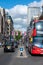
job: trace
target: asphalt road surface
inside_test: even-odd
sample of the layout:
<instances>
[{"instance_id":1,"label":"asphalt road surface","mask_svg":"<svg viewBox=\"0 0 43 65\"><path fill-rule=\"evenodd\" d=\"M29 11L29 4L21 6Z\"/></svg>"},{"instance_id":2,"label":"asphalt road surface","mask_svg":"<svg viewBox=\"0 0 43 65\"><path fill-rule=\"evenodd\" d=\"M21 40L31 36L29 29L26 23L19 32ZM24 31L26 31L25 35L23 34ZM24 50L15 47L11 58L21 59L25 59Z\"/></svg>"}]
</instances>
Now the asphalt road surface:
<instances>
[{"instance_id":1,"label":"asphalt road surface","mask_svg":"<svg viewBox=\"0 0 43 65\"><path fill-rule=\"evenodd\" d=\"M3 48L0 48L0 65L43 65L43 56L32 56L28 53L27 48L26 50L24 46L22 46L23 50L23 56L20 56L20 52L21 54L20 49L21 46L19 45L18 49L17 47L14 53L10 52L5 53L3 52Z\"/></svg>"}]
</instances>

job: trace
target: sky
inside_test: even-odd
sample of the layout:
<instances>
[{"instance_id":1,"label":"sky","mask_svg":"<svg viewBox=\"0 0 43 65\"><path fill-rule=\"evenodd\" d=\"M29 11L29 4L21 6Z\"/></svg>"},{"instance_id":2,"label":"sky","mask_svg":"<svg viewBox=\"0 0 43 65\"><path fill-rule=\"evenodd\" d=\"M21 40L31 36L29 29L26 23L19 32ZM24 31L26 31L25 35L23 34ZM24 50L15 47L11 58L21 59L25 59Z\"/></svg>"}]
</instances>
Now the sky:
<instances>
[{"instance_id":1,"label":"sky","mask_svg":"<svg viewBox=\"0 0 43 65\"><path fill-rule=\"evenodd\" d=\"M35 0L0 0L0 5L4 8L9 8L7 9L11 8L16 5L27 5ZM38 2L41 0L36 0Z\"/></svg>"},{"instance_id":2,"label":"sky","mask_svg":"<svg viewBox=\"0 0 43 65\"><path fill-rule=\"evenodd\" d=\"M23 32L26 31L27 27L27 23L28 25L27 20L27 7L29 6L41 6L43 4L43 0L0 0L0 6L1 8L5 8L6 11L9 12L9 13L12 17L14 24L14 28L17 30L19 30ZM33 4L34 4L35 5L33 5Z\"/></svg>"}]
</instances>

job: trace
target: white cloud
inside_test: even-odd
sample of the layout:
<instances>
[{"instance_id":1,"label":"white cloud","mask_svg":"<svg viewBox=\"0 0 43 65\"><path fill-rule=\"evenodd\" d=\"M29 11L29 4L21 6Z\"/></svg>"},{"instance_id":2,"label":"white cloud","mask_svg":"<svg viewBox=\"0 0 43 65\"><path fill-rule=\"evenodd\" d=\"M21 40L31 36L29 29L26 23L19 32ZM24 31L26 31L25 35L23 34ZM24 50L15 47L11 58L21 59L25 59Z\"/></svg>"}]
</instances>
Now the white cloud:
<instances>
[{"instance_id":1,"label":"white cloud","mask_svg":"<svg viewBox=\"0 0 43 65\"><path fill-rule=\"evenodd\" d=\"M43 5L43 0L42 0L38 2L36 1L31 2L33 3L27 4L32 7L34 6L37 6L38 7Z\"/></svg>"},{"instance_id":2,"label":"white cloud","mask_svg":"<svg viewBox=\"0 0 43 65\"><path fill-rule=\"evenodd\" d=\"M18 30L26 31L26 28L23 28L25 24L27 27L28 22L27 24L27 5L17 5L12 8L8 10L6 8L6 11L8 11L12 17L14 22L14 25L15 29L20 29ZM28 4L28 6L33 6L31 7L36 6L41 6L43 4L43 0L42 0L38 2L36 1L31 2L33 3Z\"/></svg>"},{"instance_id":3,"label":"white cloud","mask_svg":"<svg viewBox=\"0 0 43 65\"><path fill-rule=\"evenodd\" d=\"M16 22L17 21L21 21L23 19L21 18L15 18L14 21Z\"/></svg>"},{"instance_id":4,"label":"white cloud","mask_svg":"<svg viewBox=\"0 0 43 65\"><path fill-rule=\"evenodd\" d=\"M27 24L27 18L25 18L24 20L23 18L23 23L26 24Z\"/></svg>"},{"instance_id":5,"label":"white cloud","mask_svg":"<svg viewBox=\"0 0 43 65\"><path fill-rule=\"evenodd\" d=\"M7 12L9 12L9 10L7 9L4 10Z\"/></svg>"},{"instance_id":6,"label":"white cloud","mask_svg":"<svg viewBox=\"0 0 43 65\"><path fill-rule=\"evenodd\" d=\"M17 29L22 28L22 25L21 27L18 23L18 25L14 25L15 28Z\"/></svg>"},{"instance_id":7,"label":"white cloud","mask_svg":"<svg viewBox=\"0 0 43 65\"><path fill-rule=\"evenodd\" d=\"M26 32L26 29L24 28L18 28L20 29L15 29L21 31L22 33Z\"/></svg>"},{"instance_id":8,"label":"white cloud","mask_svg":"<svg viewBox=\"0 0 43 65\"><path fill-rule=\"evenodd\" d=\"M14 25L14 29L16 26L16 30L18 30L22 32L23 34L26 30L26 28L22 28L22 26L20 25Z\"/></svg>"},{"instance_id":9,"label":"white cloud","mask_svg":"<svg viewBox=\"0 0 43 65\"><path fill-rule=\"evenodd\" d=\"M27 19L25 18L26 19L20 18L15 18L14 21L14 23L18 23L21 24L19 23L26 25L27 23Z\"/></svg>"},{"instance_id":10,"label":"white cloud","mask_svg":"<svg viewBox=\"0 0 43 65\"><path fill-rule=\"evenodd\" d=\"M8 11L10 12L12 16L17 16L17 14L22 15L27 15L27 6L25 5L17 5L15 6Z\"/></svg>"}]
</instances>

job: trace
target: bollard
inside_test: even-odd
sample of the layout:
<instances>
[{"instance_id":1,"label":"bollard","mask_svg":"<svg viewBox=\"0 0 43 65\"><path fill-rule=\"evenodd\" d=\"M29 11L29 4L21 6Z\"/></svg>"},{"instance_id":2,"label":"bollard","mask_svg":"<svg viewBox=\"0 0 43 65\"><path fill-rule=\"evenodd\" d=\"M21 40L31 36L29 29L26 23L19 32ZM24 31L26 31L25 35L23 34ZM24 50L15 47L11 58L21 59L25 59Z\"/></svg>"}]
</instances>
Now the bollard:
<instances>
[{"instance_id":1,"label":"bollard","mask_svg":"<svg viewBox=\"0 0 43 65\"><path fill-rule=\"evenodd\" d=\"M23 53L21 52L20 56L23 56Z\"/></svg>"}]
</instances>

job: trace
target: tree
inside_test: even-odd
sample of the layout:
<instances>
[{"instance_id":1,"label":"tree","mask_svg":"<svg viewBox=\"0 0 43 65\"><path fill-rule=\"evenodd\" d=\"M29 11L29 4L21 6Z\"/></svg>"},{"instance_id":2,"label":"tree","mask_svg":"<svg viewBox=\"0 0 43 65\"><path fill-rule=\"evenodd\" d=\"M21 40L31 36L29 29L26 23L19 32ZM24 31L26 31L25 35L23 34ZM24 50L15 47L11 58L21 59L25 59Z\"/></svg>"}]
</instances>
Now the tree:
<instances>
[{"instance_id":1,"label":"tree","mask_svg":"<svg viewBox=\"0 0 43 65\"><path fill-rule=\"evenodd\" d=\"M15 39L18 40L22 38L21 32L20 31L16 31L18 32L18 35L15 34Z\"/></svg>"}]
</instances>

